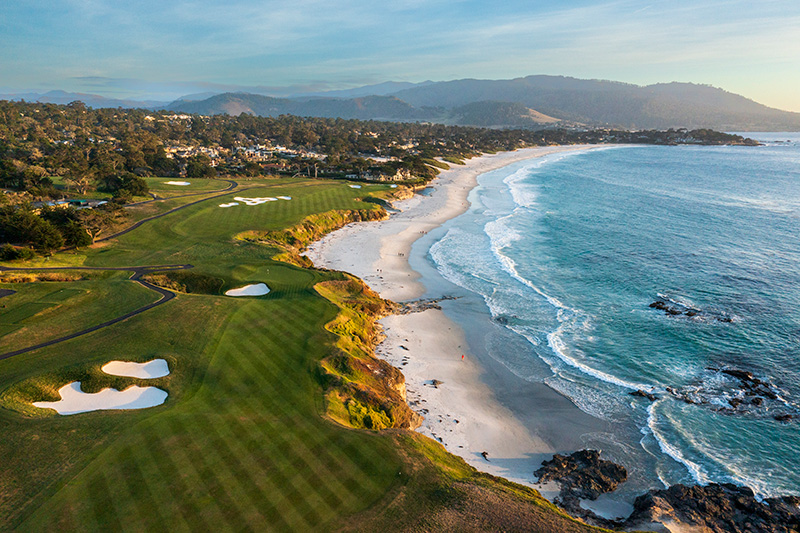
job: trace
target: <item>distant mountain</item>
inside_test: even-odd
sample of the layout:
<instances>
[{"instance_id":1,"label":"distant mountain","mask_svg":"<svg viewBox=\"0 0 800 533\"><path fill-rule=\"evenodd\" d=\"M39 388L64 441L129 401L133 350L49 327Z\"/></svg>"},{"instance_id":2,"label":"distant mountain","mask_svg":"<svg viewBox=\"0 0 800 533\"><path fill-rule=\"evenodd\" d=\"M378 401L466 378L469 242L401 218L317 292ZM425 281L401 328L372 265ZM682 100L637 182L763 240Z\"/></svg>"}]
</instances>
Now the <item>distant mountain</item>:
<instances>
[{"instance_id":1,"label":"distant mountain","mask_svg":"<svg viewBox=\"0 0 800 533\"><path fill-rule=\"evenodd\" d=\"M484 127L530 127L540 125L550 125L560 123L559 119L543 114L518 103L490 101L481 101L454 108L448 113L449 118L446 122L454 124Z\"/></svg>"},{"instance_id":2,"label":"distant mountain","mask_svg":"<svg viewBox=\"0 0 800 533\"><path fill-rule=\"evenodd\" d=\"M264 116L291 115L399 121L423 121L487 127L528 127L584 125L617 127L627 129L708 128L724 131L800 131L800 114L773 109L741 96L711 86L676 82L641 86L611 81L537 75L507 80L466 79L441 82L388 82L346 90L299 94L282 98L244 92L208 93L191 94L171 103L107 98L99 95L56 91L40 94L35 92L0 95L0 99L7 99L58 103L62 104L79 100L91 107L162 109L201 114L232 114L247 113Z\"/></svg>"},{"instance_id":3,"label":"distant mountain","mask_svg":"<svg viewBox=\"0 0 800 533\"><path fill-rule=\"evenodd\" d=\"M482 80L468 79L434 83L397 92L393 95L412 105L453 108L480 101L500 101L520 104L550 116L566 120L596 125L610 125L633 129L662 129L671 127L708 128L730 131L800 131L800 113L787 112L767 107L746 98L714 87L687 83L672 83L643 86L600 80L586 80L557 76L530 76L511 80Z\"/></svg>"},{"instance_id":4,"label":"distant mountain","mask_svg":"<svg viewBox=\"0 0 800 533\"><path fill-rule=\"evenodd\" d=\"M237 115L245 113L263 116L278 116L284 114L321 117L336 117L356 119L409 120L423 120L430 116L428 112L416 108L394 97L388 96L370 96L348 99L322 98L296 99L276 98L246 93L223 93L201 101L189 101L181 100L174 102L167 107L169 110L210 115L215 114L224 114Z\"/></svg>"},{"instance_id":5,"label":"distant mountain","mask_svg":"<svg viewBox=\"0 0 800 533\"><path fill-rule=\"evenodd\" d=\"M365 86L352 89L326 91L311 93L303 93L291 95L290 98L318 97L333 98L353 98L367 96L382 96L391 94L399 91L428 85L435 82L427 81L419 83L389 81L378 84Z\"/></svg>"},{"instance_id":6,"label":"distant mountain","mask_svg":"<svg viewBox=\"0 0 800 533\"><path fill-rule=\"evenodd\" d=\"M59 104L66 104L76 101L82 101L86 106L94 108L129 108L158 109L166 106L169 102L147 100L149 101L140 101L134 100L109 98L93 94L67 92L59 90L55 90L42 94L33 92L25 93L4 94L0 95L0 99L17 101L24 100L28 102L35 102Z\"/></svg>"}]
</instances>

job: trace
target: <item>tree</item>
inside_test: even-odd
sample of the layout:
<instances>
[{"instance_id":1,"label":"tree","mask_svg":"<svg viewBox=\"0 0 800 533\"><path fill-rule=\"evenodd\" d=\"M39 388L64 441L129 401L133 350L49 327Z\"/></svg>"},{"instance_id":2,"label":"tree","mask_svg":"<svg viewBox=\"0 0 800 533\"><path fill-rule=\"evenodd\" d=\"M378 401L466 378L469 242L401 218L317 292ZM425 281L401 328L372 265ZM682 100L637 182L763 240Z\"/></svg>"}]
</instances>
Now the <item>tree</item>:
<instances>
[{"instance_id":1,"label":"tree","mask_svg":"<svg viewBox=\"0 0 800 533\"><path fill-rule=\"evenodd\" d=\"M77 176L67 176L64 178L66 182L74 187L81 195L86 194L89 188L92 184L92 180L89 176L85 175L81 175Z\"/></svg>"},{"instance_id":2,"label":"tree","mask_svg":"<svg viewBox=\"0 0 800 533\"><path fill-rule=\"evenodd\" d=\"M187 162L186 173L187 177L192 178L201 178L212 177L216 175L216 170L211 165L211 160L206 154L200 154L190 158Z\"/></svg>"}]
</instances>

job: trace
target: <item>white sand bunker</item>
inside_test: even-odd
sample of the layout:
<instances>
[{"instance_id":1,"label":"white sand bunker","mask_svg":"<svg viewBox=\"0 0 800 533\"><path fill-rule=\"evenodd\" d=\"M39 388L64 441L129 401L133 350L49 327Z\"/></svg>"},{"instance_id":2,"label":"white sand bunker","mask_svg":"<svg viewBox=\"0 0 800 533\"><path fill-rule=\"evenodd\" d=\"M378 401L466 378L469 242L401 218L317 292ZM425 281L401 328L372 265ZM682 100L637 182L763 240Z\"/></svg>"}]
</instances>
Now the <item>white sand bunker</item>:
<instances>
[{"instance_id":1,"label":"white sand bunker","mask_svg":"<svg viewBox=\"0 0 800 533\"><path fill-rule=\"evenodd\" d=\"M227 208L235 206L237 206L240 204L237 202L233 202L229 203L219 204L219 207L223 208Z\"/></svg>"},{"instance_id":2,"label":"white sand bunker","mask_svg":"<svg viewBox=\"0 0 800 533\"><path fill-rule=\"evenodd\" d=\"M187 186L192 184L191 183L186 181L168 181L166 182L162 182L169 185L183 186Z\"/></svg>"},{"instance_id":3,"label":"white sand bunker","mask_svg":"<svg viewBox=\"0 0 800 533\"><path fill-rule=\"evenodd\" d=\"M278 199L287 200L291 200L292 198L288 196L277 196Z\"/></svg>"},{"instance_id":4,"label":"white sand bunker","mask_svg":"<svg viewBox=\"0 0 800 533\"><path fill-rule=\"evenodd\" d=\"M356 185L350 184L349 187L356 189L360 189L363 187L360 185Z\"/></svg>"},{"instance_id":5,"label":"white sand bunker","mask_svg":"<svg viewBox=\"0 0 800 533\"><path fill-rule=\"evenodd\" d=\"M143 363L116 361L112 361L103 366L101 369L106 374L118 376L146 379L151 379L163 377L170 374L167 361L163 359L153 359L155 360Z\"/></svg>"},{"instance_id":6,"label":"white sand bunker","mask_svg":"<svg viewBox=\"0 0 800 533\"><path fill-rule=\"evenodd\" d=\"M266 284L262 283L250 284L239 288L227 290L224 295L237 297L240 296L260 296L268 294L270 290Z\"/></svg>"},{"instance_id":7,"label":"white sand bunker","mask_svg":"<svg viewBox=\"0 0 800 533\"><path fill-rule=\"evenodd\" d=\"M391 186L390 184L390 188L397 188L397 185L396 184L392 184Z\"/></svg>"},{"instance_id":8,"label":"white sand bunker","mask_svg":"<svg viewBox=\"0 0 800 533\"><path fill-rule=\"evenodd\" d=\"M168 396L167 392L155 387L144 387L132 386L122 391L109 388L104 389L97 393L84 393L81 389L81 383L76 381L68 384L58 390L62 400L55 402L34 402L33 405L40 408L47 408L56 410L60 415L69 415L100 410L126 409L142 409L163 404Z\"/></svg>"},{"instance_id":9,"label":"white sand bunker","mask_svg":"<svg viewBox=\"0 0 800 533\"><path fill-rule=\"evenodd\" d=\"M270 197L256 198L234 197L234 200L237 201L242 202L249 206L253 206L273 201L277 201L277 198Z\"/></svg>"}]
</instances>

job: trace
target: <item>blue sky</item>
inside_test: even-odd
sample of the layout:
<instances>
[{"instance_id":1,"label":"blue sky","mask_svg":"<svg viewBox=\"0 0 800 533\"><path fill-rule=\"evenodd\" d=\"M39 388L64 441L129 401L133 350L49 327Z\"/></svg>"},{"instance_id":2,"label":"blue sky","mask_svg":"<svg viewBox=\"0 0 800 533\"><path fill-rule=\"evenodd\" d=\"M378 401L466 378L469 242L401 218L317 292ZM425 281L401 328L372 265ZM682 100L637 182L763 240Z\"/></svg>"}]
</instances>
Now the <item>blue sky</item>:
<instances>
[{"instance_id":1,"label":"blue sky","mask_svg":"<svg viewBox=\"0 0 800 533\"><path fill-rule=\"evenodd\" d=\"M61 89L121 97L170 99L186 93L244 87L290 87L294 90L340 89L391 80L414 81L468 78L511 78L533 74L553 74L616 80L640 84L681 81L711 84L782 109L800 111L800 3L796 0L547 1L397 0L390 2L359 0L228 0L224 2L206 0L8 0L0 3L0 92Z\"/></svg>"}]
</instances>

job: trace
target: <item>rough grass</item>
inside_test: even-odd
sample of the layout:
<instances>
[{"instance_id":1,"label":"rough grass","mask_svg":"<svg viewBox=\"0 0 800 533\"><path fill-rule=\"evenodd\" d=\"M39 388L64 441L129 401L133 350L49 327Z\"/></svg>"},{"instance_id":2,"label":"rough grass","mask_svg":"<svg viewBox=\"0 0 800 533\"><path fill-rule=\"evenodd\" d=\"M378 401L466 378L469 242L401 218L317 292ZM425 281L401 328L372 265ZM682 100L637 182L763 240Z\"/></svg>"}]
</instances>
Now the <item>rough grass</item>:
<instances>
[{"instance_id":1,"label":"rough grass","mask_svg":"<svg viewBox=\"0 0 800 533\"><path fill-rule=\"evenodd\" d=\"M103 272L95 279L66 282L46 282L0 285L0 288L11 288L18 292L0 299L0 327L5 329L0 340L0 354L34 345L75 332L80 331L158 300L161 296L146 289L137 283L127 279L128 273L115 273ZM0 366L0 385L2 381L2 366Z\"/></svg>"},{"instance_id":2,"label":"rough grass","mask_svg":"<svg viewBox=\"0 0 800 533\"><path fill-rule=\"evenodd\" d=\"M220 289L226 283L223 279L192 271L173 271L171 272L149 274L142 277L142 279L158 286L166 288L173 291L191 294L209 294L213 295L220 294Z\"/></svg>"}]
</instances>

